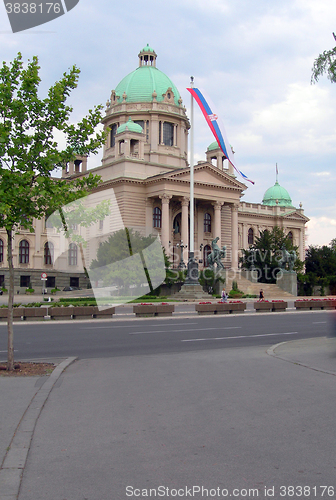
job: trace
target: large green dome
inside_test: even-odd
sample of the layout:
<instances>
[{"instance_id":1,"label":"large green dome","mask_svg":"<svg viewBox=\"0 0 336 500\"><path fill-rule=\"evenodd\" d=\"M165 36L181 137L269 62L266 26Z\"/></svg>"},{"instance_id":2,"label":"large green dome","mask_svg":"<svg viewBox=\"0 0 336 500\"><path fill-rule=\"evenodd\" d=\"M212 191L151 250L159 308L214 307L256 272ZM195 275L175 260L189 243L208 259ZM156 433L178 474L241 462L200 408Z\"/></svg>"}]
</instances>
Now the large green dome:
<instances>
[{"instance_id":1,"label":"large green dome","mask_svg":"<svg viewBox=\"0 0 336 500\"><path fill-rule=\"evenodd\" d=\"M265 193L262 202L265 205L274 206L278 204L279 206L288 207L292 206L292 201L288 191L284 188L276 181L275 185L269 188Z\"/></svg>"},{"instance_id":2,"label":"large green dome","mask_svg":"<svg viewBox=\"0 0 336 500\"><path fill-rule=\"evenodd\" d=\"M170 87L174 95L174 101L177 106L179 105L180 95L177 88L167 75L166 75L155 67L156 55L153 49L147 45L140 53L139 56L143 58L145 53L152 57L154 64L147 64L140 65L137 69L130 73L120 81L115 90L116 95L119 102L123 102L123 95L126 94L126 102L153 102L153 94L155 90L157 102L162 102L164 99L163 94L166 94Z\"/></svg>"}]
</instances>

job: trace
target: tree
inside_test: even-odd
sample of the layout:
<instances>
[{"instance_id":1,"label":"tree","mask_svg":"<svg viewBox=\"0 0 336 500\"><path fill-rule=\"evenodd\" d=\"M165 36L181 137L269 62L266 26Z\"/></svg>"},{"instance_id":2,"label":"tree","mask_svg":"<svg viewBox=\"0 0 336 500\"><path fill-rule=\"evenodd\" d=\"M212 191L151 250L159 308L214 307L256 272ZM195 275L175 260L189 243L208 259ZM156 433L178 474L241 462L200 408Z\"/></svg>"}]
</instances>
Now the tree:
<instances>
[{"instance_id":1,"label":"tree","mask_svg":"<svg viewBox=\"0 0 336 500\"><path fill-rule=\"evenodd\" d=\"M146 237L131 228L126 228L118 230L114 233L104 242L100 245L97 251L97 258L91 262L89 274L91 280L97 288L116 286L123 296L129 296L131 301L132 294L144 295L140 288L144 285L149 288L151 294L163 281L167 280L167 269L171 266L168 259L156 237L151 235ZM169 279L172 279L169 273Z\"/></svg>"},{"instance_id":2,"label":"tree","mask_svg":"<svg viewBox=\"0 0 336 500\"><path fill-rule=\"evenodd\" d=\"M325 245L321 247L315 246L309 246L306 254L305 265L305 274L301 277L301 281L305 284L305 291L310 294L312 291L314 286L320 286L323 292L325 287L329 286L333 291L336 287L336 249L334 245L335 240L332 241L329 246Z\"/></svg>"},{"instance_id":3,"label":"tree","mask_svg":"<svg viewBox=\"0 0 336 500\"><path fill-rule=\"evenodd\" d=\"M316 58L313 65L312 72L311 83L315 83L318 82L320 76L327 72L327 78L332 82L336 83L336 46L333 49L325 51ZM335 34L333 33L334 40L336 40Z\"/></svg>"},{"instance_id":4,"label":"tree","mask_svg":"<svg viewBox=\"0 0 336 500\"><path fill-rule=\"evenodd\" d=\"M0 225L7 232L7 255L9 271L8 326L8 355L7 370L14 370L13 320L14 274L12 251L12 240L15 232L20 225L33 232L33 219L41 219L62 206L86 195L88 191L97 186L100 178L91 174L84 178L71 181L52 178L52 171L56 168L62 168L68 162L75 159L75 154L84 155L96 153L105 140L105 133L95 133L96 126L100 123L102 106L96 106L76 125L70 124L69 120L72 109L66 102L72 90L76 88L80 71L75 65L67 72L63 74L62 78L50 87L46 98L41 99L38 95L40 81L38 60L35 56L24 66L20 52L10 65L4 62L0 70ZM66 145L62 150L54 138L55 130L63 134Z\"/></svg>"},{"instance_id":5,"label":"tree","mask_svg":"<svg viewBox=\"0 0 336 500\"><path fill-rule=\"evenodd\" d=\"M291 251L293 250L298 251L298 247L294 246L291 241L281 228L276 226L270 231L266 229L260 233L260 236L256 238L255 244L248 250L243 250L243 254L241 259L242 267L246 269L257 269L259 277L258 281L265 283L276 283L276 276L279 271L279 261L282 257L282 253L281 249L285 246L286 250ZM303 262L297 259L294 266L294 270L299 271L303 266Z\"/></svg>"}]
</instances>

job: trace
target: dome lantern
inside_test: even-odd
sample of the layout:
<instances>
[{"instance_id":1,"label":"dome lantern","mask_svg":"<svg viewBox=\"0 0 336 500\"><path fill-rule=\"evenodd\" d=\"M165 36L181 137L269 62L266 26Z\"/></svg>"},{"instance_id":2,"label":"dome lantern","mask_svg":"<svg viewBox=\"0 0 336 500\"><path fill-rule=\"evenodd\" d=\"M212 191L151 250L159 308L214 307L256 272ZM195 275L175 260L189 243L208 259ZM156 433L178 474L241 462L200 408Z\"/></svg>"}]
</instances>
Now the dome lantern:
<instances>
[{"instance_id":1,"label":"dome lantern","mask_svg":"<svg viewBox=\"0 0 336 500\"><path fill-rule=\"evenodd\" d=\"M156 67L156 61L157 55L153 49L147 43L147 46L141 50L139 54L138 53L139 61L139 67L144 66L151 66Z\"/></svg>"}]
</instances>

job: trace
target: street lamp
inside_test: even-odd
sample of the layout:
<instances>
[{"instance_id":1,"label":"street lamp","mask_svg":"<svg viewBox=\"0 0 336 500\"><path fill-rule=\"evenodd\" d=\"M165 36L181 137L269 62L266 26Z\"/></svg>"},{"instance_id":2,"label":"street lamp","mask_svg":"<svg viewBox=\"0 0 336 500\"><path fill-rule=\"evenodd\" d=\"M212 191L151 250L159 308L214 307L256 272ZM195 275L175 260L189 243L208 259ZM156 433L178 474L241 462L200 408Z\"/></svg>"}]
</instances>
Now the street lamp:
<instances>
[{"instance_id":1,"label":"street lamp","mask_svg":"<svg viewBox=\"0 0 336 500\"><path fill-rule=\"evenodd\" d=\"M183 244L183 240L181 240L180 244L177 244L176 247L181 249L181 252L180 263L178 267L178 268L182 269L186 268L186 266L183 260L183 249L188 247L187 246Z\"/></svg>"}]
</instances>

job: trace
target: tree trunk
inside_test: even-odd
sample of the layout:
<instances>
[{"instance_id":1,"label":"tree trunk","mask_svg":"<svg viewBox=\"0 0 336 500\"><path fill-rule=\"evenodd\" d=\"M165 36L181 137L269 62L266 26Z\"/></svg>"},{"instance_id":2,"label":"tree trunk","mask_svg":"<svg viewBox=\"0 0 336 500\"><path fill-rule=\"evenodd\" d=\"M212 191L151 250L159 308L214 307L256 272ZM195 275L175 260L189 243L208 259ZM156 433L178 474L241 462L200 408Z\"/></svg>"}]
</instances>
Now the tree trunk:
<instances>
[{"instance_id":1,"label":"tree trunk","mask_svg":"<svg viewBox=\"0 0 336 500\"><path fill-rule=\"evenodd\" d=\"M7 371L14 371L14 342L13 319L13 314L14 292L14 274L13 259L12 250L13 252L12 243L12 229L7 229L7 257L9 272L9 284L8 307L8 315L7 319L8 335L8 346Z\"/></svg>"}]
</instances>

